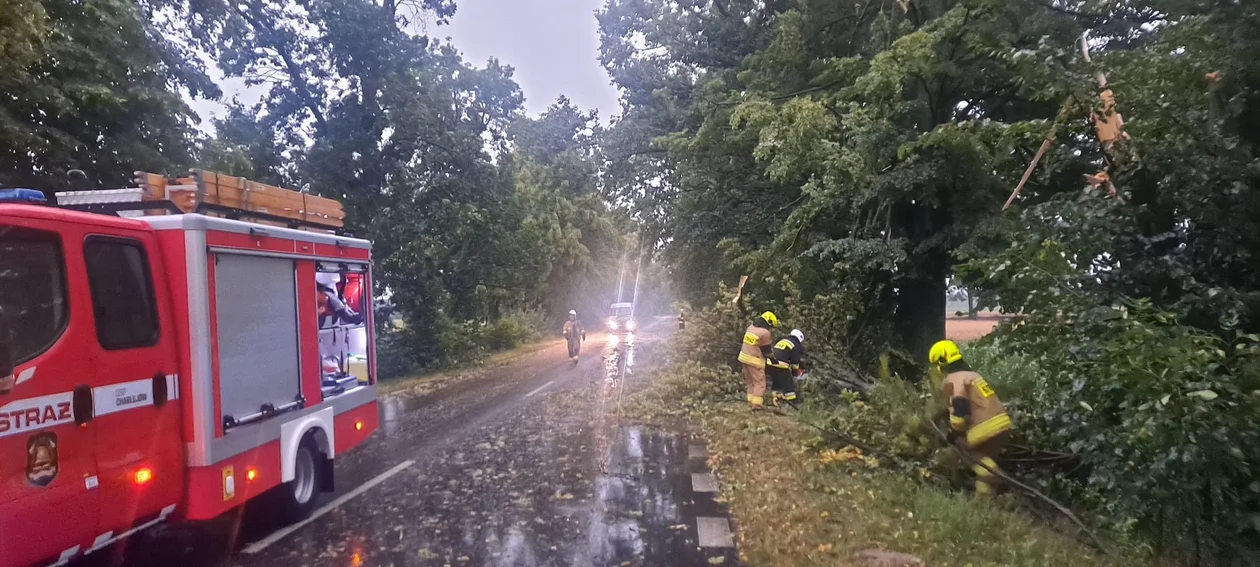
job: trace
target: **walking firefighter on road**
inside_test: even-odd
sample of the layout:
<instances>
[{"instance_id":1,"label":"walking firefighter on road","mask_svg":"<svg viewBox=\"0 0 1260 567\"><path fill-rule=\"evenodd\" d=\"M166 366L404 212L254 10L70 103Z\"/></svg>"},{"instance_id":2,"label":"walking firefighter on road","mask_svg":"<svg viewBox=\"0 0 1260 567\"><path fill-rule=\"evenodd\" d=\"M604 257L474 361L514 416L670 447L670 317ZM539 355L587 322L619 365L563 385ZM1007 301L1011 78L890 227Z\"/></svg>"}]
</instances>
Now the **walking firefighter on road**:
<instances>
[{"instance_id":1,"label":"walking firefighter on road","mask_svg":"<svg viewBox=\"0 0 1260 567\"><path fill-rule=\"evenodd\" d=\"M950 426L950 439L977 461L972 470L976 476L975 487L976 493L982 495L992 492L997 480L993 472L998 470L996 459L1008 443L1011 421L1001 401L985 379L971 369L963 359L958 347L953 341L938 341L930 350L929 362L946 374L942 384L944 397L947 401Z\"/></svg>"},{"instance_id":2,"label":"walking firefighter on road","mask_svg":"<svg viewBox=\"0 0 1260 567\"><path fill-rule=\"evenodd\" d=\"M774 313L767 311L758 316L747 329L744 335L738 360L742 364L746 385L746 399L751 409L755 411L763 409L766 386L766 362L775 363L772 346L771 328L779 326L778 318Z\"/></svg>"},{"instance_id":3,"label":"walking firefighter on road","mask_svg":"<svg viewBox=\"0 0 1260 567\"><path fill-rule=\"evenodd\" d=\"M564 336L567 340L569 356L571 360L576 362L580 351L581 343L586 340L586 334L581 322L578 318L576 310L570 310L568 314L570 319L564 323L563 332Z\"/></svg>"},{"instance_id":4,"label":"walking firefighter on road","mask_svg":"<svg viewBox=\"0 0 1260 567\"><path fill-rule=\"evenodd\" d=\"M796 377L800 371L804 352L803 342L804 338L803 332L798 329L793 329L789 336L775 343L773 349L773 362L769 362L765 370L770 381L773 394L776 405L780 398L793 406L798 400L796 382Z\"/></svg>"}]
</instances>

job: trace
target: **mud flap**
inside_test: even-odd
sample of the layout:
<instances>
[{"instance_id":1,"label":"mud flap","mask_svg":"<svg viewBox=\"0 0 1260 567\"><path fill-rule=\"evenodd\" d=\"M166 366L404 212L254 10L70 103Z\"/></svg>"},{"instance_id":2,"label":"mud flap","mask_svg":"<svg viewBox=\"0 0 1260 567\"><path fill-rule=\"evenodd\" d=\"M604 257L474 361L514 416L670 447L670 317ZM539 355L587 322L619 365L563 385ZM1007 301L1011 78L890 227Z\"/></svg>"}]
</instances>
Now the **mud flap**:
<instances>
[{"instance_id":1,"label":"mud flap","mask_svg":"<svg viewBox=\"0 0 1260 567\"><path fill-rule=\"evenodd\" d=\"M324 457L319 462L320 469L321 491L326 492L331 492L335 490L334 481L334 468L333 459Z\"/></svg>"}]
</instances>

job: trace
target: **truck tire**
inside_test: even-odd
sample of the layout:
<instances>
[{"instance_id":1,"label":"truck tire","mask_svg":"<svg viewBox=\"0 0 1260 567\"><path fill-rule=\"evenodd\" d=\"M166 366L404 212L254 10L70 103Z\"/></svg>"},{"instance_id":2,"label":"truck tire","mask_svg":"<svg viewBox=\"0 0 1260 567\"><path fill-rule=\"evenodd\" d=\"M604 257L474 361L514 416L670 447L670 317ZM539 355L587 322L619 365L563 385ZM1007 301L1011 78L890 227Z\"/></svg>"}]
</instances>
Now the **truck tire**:
<instances>
[{"instance_id":1,"label":"truck tire","mask_svg":"<svg viewBox=\"0 0 1260 567\"><path fill-rule=\"evenodd\" d=\"M323 457L312 435L308 434L301 440L295 455L293 480L282 484L279 488L278 496L282 505L284 518L290 522L299 521L309 516L315 508L322 485L320 461Z\"/></svg>"}]
</instances>

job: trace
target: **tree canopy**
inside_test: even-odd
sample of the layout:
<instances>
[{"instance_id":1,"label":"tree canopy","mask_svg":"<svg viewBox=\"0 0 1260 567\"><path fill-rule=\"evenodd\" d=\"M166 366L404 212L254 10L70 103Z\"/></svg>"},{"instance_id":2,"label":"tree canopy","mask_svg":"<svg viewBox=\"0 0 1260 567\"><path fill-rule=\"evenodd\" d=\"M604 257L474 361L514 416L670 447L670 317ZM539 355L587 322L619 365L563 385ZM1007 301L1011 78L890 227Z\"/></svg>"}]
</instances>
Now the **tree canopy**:
<instances>
[{"instance_id":1,"label":"tree canopy","mask_svg":"<svg viewBox=\"0 0 1260 567\"><path fill-rule=\"evenodd\" d=\"M344 201L350 231L375 242L378 294L388 290L406 329L386 340L394 372L456 362L484 351L479 339L494 320L542 309L542 318L524 316L532 325L558 321L575 306L594 321L607 307L622 260L635 245L632 225L602 197L599 120L562 98L540 118L526 118L512 69L494 60L473 66L452 46L422 33L428 26L447 22L456 7L448 0L340 0L149 2L135 3L106 0L83 2L7 0L2 32L0 82L9 96L0 101L0 154L7 157L0 183L54 190L125 186L135 169L180 174L193 165L323 194ZM204 67L207 61L224 77L241 79L264 93L257 104L228 100L229 114L213 122L213 135L199 131L187 97L221 98ZM83 170L86 180L66 176L73 169Z\"/></svg>"},{"instance_id":2,"label":"tree canopy","mask_svg":"<svg viewBox=\"0 0 1260 567\"><path fill-rule=\"evenodd\" d=\"M0 0L0 184L53 190L124 186L135 169L175 174L195 165L336 197L346 204L350 231L375 241L377 293L390 294L402 324L382 326L382 356L391 375L458 362L508 342L516 327L557 323L570 308L593 321L614 298L618 280L643 258L658 310L671 292L694 305L710 305L739 275L750 274L753 303L774 310L833 354L819 376L918 375L930 343L943 337L946 280L962 281L1014 318L984 344L1022 365L1013 406L1025 442L1085 455L1089 479L1044 479L1043 486L1138 536L1229 556L1260 546L1260 461L1253 452L1260 386L1255 359L1260 341L1260 74L1260 7L1253 2L1199 0L609 0L598 14L601 62L622 94L622 111L608 124L562 97L538 117L525 116L513 69L493 59L474 63L426 32L455 14L452 0L86 0ZM243 80L264 94L256 104L225 100L231 111L204 132L187 100L223 98L211 75ZM1125 484L1133 467L1151 471L1148 481Z\"/></svg>"},{"instance_id":3,"label":"tree canopy","mask_svg":"<svg viewBox=\"0 0 1260 567\"><path fill-rule=\"evenodd\" d=\"M608 190L659 236L662 256L681 295L704 306L724 283L749 273L757 307L780 309L780 318L809 329L812 343L838 349L847 363L821 373L879 375L888 356L896 373L915 376L931 343L942 338L946 278L958 278L1017 318L989 342L1029 365L1021 428L1036 445L1081 452L1095 474L1073 495L1115 523L1199 550L1256 542L1257 499L1238 479L1255 477L1257 460L1223 456L1255 442L1240 430L1257 418L1254 342L1256 327L1257 169L1259 9L1253 3L1186 0L907 0L840 3L817 0L611 0L600 14L603 62L623 92L624 113L611 129L605 151L626 157L609 168ZM1123 471L1138 465L1157 471L1150 482L1126 490ZM1182 398L1175 411L1128 414ZM1178 499L1176 486L1195 486L1195 497Z\"/></svg>"}]
</instances>

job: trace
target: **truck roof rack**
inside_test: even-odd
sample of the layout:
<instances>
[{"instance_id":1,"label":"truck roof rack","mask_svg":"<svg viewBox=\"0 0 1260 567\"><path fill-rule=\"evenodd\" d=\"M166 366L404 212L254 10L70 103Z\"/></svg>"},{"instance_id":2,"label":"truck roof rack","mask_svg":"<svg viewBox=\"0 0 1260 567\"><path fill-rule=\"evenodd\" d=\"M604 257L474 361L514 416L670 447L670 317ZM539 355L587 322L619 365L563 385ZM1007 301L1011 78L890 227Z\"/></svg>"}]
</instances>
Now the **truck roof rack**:
<instances>
[{"instance_id":1,"label":"truck roof rack","mask_svg":"<svg viewBox=\"0 0 1260 567\"><path fill-rule=\"evenodd\" d=\"M197 213L301 229L341 233L344 226L344 211L339 201L217 173L193 169L190 177L169 179L161 175L136 171L133 178L138 187L106 190L60 192L56 194L59 207L90 212L123 216L131 216Z\"/></svg>"}]
</instances>

